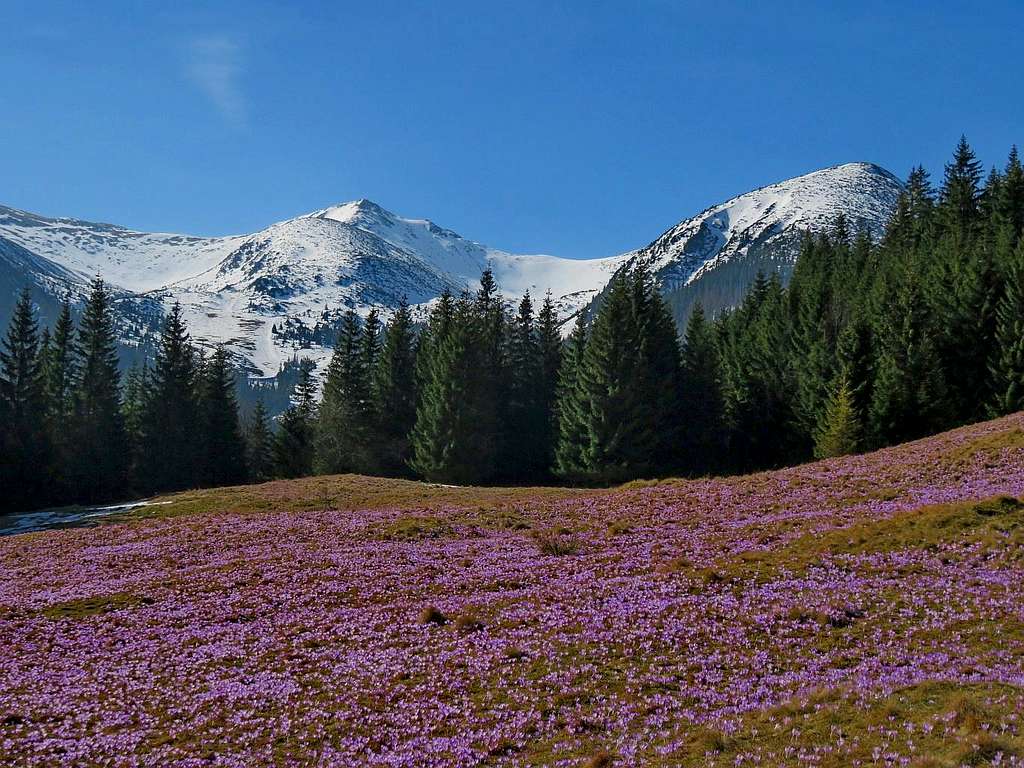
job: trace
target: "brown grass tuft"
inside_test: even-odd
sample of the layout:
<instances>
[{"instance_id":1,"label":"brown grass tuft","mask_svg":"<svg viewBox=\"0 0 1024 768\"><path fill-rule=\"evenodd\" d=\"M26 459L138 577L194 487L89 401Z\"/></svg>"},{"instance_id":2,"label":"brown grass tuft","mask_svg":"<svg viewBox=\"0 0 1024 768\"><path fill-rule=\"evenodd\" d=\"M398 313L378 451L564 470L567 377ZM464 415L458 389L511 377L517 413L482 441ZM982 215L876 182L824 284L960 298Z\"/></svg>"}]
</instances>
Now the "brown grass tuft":
<instances>
[{"instance_id":1,"label":"brown grass tuft","mask_svg":"<svg viewBox=\"0 0 1024 768\"><path fill-rule=\"evenodd\" d=\"M448 621L447 616L434 606L428 606L423 609L419 615L419 623L425 625L431 625L444 626Z\"/></svg>"}]
</instances>

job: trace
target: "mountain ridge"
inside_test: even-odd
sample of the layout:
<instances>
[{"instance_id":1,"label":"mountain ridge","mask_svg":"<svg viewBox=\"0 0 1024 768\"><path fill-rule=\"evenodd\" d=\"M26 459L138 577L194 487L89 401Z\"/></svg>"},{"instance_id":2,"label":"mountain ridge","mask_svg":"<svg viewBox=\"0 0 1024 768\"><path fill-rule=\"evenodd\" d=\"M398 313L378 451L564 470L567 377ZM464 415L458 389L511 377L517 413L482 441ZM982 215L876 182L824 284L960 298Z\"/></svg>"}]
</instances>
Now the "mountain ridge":
<instances>
[{"instance_id":1,"label":"mountain ridge","mask_svg":"<svg viewBox=\"0 0 1024 768\"><path fill-rule=\"evenodd\" d=\"M427 219L405 218L366 198L343 202L274 223L255 233L217 237L141 232L117 225L36 214L0 205L0 281L29 283L43 305L64 298L80 303L89 280L99 273L132 307L145 300L124 340L129 346L154 331L153 308L180 301L193 336L207 343L224 343L254 374L273 375L283 362L299 354L322 362L330 355L330 329L348 307L364 314L373 308L388 312L405 296L421 317L441 292L471 290L485 267L492 268L504 294L511 299L529 290L535 295L550 291L563 321L590 306L618 270L642 258L654 273L681 323L697 299L713 312L735 303L752 279L751 269L778 270L786 279L796 257L795 245L799 231L822 231L841 212L854 228L862 226L879 236L903 186L897 177L874 163L845 163L767 185L711 206L669 228L645 246L622 254L590 259L569 259L543 254L515 254L466 238ZM705 288L716 285L714 297Z\"/></svg>"}]
</instances>

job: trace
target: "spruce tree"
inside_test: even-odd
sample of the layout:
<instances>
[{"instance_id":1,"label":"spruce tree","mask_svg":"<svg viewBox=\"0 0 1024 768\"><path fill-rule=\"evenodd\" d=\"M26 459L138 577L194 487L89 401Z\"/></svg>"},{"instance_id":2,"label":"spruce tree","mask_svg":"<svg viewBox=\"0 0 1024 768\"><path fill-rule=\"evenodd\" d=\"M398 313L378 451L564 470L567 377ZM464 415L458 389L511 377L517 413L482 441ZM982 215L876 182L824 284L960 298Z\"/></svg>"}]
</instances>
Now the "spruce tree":
<instances>
[{"instance_id":1,"label":"spruce tree","mask_svg":"<svg viewBox=\"0 0 1024 768\"><path fill-rule=\"evenodd\" d=\"M560 370L563 352L563 346L556 309L548 291L537 317L537 340L541 362L540 385L541 408L546 415L542 430L537 439L545 446L545 473L549 473L554 463L557 434L557 402Z\"/></svg>"},{"instance_id":2,"label":"spruce tree","mask_svg":"<svg viewBox=\"0 0 1024 768\"><path fill-rule=\"evenodd\" d=\"M466 484L481 482L485 476L477 460L480 456L477 438L473 398L476 393L472 391L477 363L474 346L479 338L475 327L476 315L472 301L464 296L454 305L448 297L437 305L431 315L427 330L427 343L421 346L422 361L418 360L418 368L421 372L422 385L415 426L411 435L412 453L411 467L417 474L430 481Z\"/></svg>"},{"instance_id":3,"label":"spruce tree","mask_svg":"<svg viewBox=\"0 0 1024 768\"><path fill-rule=\"evenodd\" d=\"M314 366L311 361L304 360L300 363L298 381L293 394L293 403L280 417L278 429L274 436L272 452L275 477L292 478L306 476L312 473L313 469L315 430L317 417L315 398L316 385L313 380Z\"/></svg>"},{"instance_id":4,"label":"spruce tree","mask_svg":"<svg viewBox=\"0 0 1024 768\"><path fill-rule=\"evenodd\" d=\"M122 497L126 494L127 474L130 458L121 404L120 377L110 295L103 281L98 278L92 282L89 296L80 319L77 350L79 376L75 391L70 433L71 459L69 463L70 482L75 490L74 501L89 502L105 501Z\"/></svg>"},{"instance_id":5,"label":"spruce tree","mask_svg":"<svg viewBox=\"0 0 1024 768\"><path fill-rule=\"evenodd\" d=\"M247 475L245 448L240 426L234 376L226 350L219 345L202 371L199 390L199 464L198 479L203 486L217 486L241 484L245 482Z\"/></svg>"},{"instance_id":6,"label":"spruce tree","mask_svg":"<svg viewBox=\"0 0 1024 768\"><path fill-rule=\"evenodd\" d=\"M205 457L201 456L202 419L199 412L197 354L192 346L184 323L180 304L176 302L164 323L151 376L142 429L139 486L150 492L182 489L196 486L200 479L199 470Z\"/></svg>"},{"instance_id":7,"label":"spruce tree","mask_svg":"<svg viewBox=\"0 0 1024 768\"><path fill-rule=\"evenodd\" d=\"M1007 267L1003 295L998 306L996 316L996 341L992 361L990 365L992 393L989 410L990 415L997 416L1024 410L1024 239L1020 240Z\"/></svg>"},{"instance_id":8,"label":"spruce tree","mask_svg":"<svg viewBox=\"0 0 1024 768\"><path fill-rule=\"evenodd\" d=\"M0 509L19 510L45 506L51 490L47 481L50 464L50 446L47 438L43 372L38 325L29 289L24 289L20 294L7 332L0 345L0 410L4 426L0 448Z\"/></svg>"},{"instance_id":9,"label":"spruce tree","mask_svg":"<svg viewBox=\"0 0 1024 768\"><path fill-rule=\"evenodd\" d=\"M519 304L518 311L511 324L508 355L509 376L506 415L508 426L502 477L516 482L539 481L544 478L550 466L548 416L543 398L543 361L534 322L532 302L528 291Z\"/></svg>"},{"instance_id":10,"label":"spruce tree","mask_svg":"<svg viewBox=\"0 0 1024 768\"><path fill-rule=\"evenodd\" d=\"M946 165L939 203L943 225L958 243L965 244L976 234L979 218L979 207L981 191L982 167L964 136L961 136L952 161Z\"/></svg>"},{"instance_id":11,"label":"spruce tree","mask_svg":"<svg viewBox=\"0 0 1024 768\"><path fill-rule=\"evenodd\" d=\"M572 480L584 479L586 472L583 453L589 404L581 384L580 375L587 343L587 330L585 313L581 311L577 315L573 330L568 340L561 360L554 416L556 420L555 446L553 472L563 479Z\"/></svg>"},{"instance_id":12,"label":"spruce tree","mask_svg":"<svg viewBox=\"0 0 1024 768\"><path fill-rule=\"evenodd\" d=\"M44 361L44 375L48 417L53 429L52 434L62 433L66 430L73 408L73 397L78 373L75 349L75 330L69 302L63 302L51 338L50 350Z\"/></svg>"},{"instance_id":13,"label":"spruce tree","mask_svg":"<svg viewBox=\"0 0 1024 768\"><path fill-rule=\"evenodd\" d=\"M404 299L386 327L378 361L373 372L372 393L376 418L376 460L381 472L387 476L402 476L408 473L408 462L411 456L409 438L415 424L417 396L416 357L416 342L411 314L407 303Z\"/></svg>"},{"instance_id":14,"label":"spruce tree","mask_svg":"<svg viewBox=\"0 0 1024 768\"><path fill-rule=\"evenodd\" d=\"M487 268L483 273L468 321L470 335L466 350L469 357L465 371L469 431L462 436L467 444L464 449L476 453L475 482L493 481L498 470L498 461L505 453L507 434L508 371L506 358L507 324L506 310L491 269Z\"/></svg>"},{"instance_id":15,"label":"spruce tree","mask_svg":"<svg viewBox=\"0 0 1024 768\"><path fill-rule=\"evenodd\" d=\"M815 457L821 459L841 456L857 452L860 444L860 427L859 418L855 408L853 395L845 375L841 374L834 390L829 399L820 425L815 436Z\"/></svg>"},{"instance_id":16,"label":"spruce tree","mask_svg":"<svg viewBox=\"0 0 1024 768\"><path fill-rule=\"evenodd\" d=\"M719 355L713 328L707 321L702 307L698 302L688 321L682 353L682 378L680 410L684 418L682 438L682 470L688 475L701 475L717 470L722 466L726 444L725 420Z\"/></svg>"},{"instance_id":17,"label":"spruce tree","mask_svg":"<svg viewBox=\"0 0 1024 768\"><path fill-rule=\"evenodd\" d=\"M327 371L316 429L315 469L320 475L359 471L366 462L364 450L366 422L363 417L364 405L369 398L369 381L364 359L363 330L359 319L354 310L349 310L344 317Z\"/></svg>"},{"instance_id":18,"label":"spruce tree","mask_svg":"<svg viewBox=\"0 0 1024 768\"><path fill-rule=\"evenodd\" d=\"M273 438L268 414L262 398L260 396L248 421L245 434L247 466L249 473L249 481L253 483L261 483L271 479L273 472L273 458L272 454Z\"/></svg>"},{"instance_id":19,"label":"spruce tree","mask_svg":"<svg viewBox=\"0 0 1024 768\"><path fill-rule=\"evenodd\" d=\"M140 461L142 446L142 440L145 418L145 410L148 404L149 369L145 361L142 366L132 365L126 374L122 407L130 459L130 475L136 478L140 477Z\"/></svg>"},{"instance_id":20,"label":"spruce tree","mask_svg":"<svg viewBox=\"0 0 1024 768\"><path fill-rule=\"evenodd\" d=\"M679 402L681 386L681 358L679 340L676 325L670 311L645 263L640 262L632 269L632 310L635 318L639 356L639 383L643 408L637 416L647 422L643 430L651 436L652 444L647 471L662 475L678 472L681 466L681 447L682 413Z\"/></svg>"},{"instance_id":21,"label":"spruce tree","mask_svg":"<svg viewBox=\"0 0 1024 768\"><path fill-rule=\"evenodd\" d=\"M629 273L625 271L615 278L595 317L584 353L579 375L581 394L586 404L582 453L583 469L588 478L601 482L616 482L650 475L656 464L657 435L651 430L649 394L641 349L641 332L634 301L634 284Z\"/></svg>"},{"instance_id":22,"label":"spruce tree","mask_svg":"<svg viewBox=\"0 0 1024 768\"><path fill-rule=\"evenodd\" d=\"M929 329L928 308L920 285L919 271L912 262L907 264L899 284L892 288L892 295L878 322L878 353L875 378L868 421L874 443L880 445L915 439L945 427L948 417L947 388L941 362Z\"/></svg>"}]
</instances>

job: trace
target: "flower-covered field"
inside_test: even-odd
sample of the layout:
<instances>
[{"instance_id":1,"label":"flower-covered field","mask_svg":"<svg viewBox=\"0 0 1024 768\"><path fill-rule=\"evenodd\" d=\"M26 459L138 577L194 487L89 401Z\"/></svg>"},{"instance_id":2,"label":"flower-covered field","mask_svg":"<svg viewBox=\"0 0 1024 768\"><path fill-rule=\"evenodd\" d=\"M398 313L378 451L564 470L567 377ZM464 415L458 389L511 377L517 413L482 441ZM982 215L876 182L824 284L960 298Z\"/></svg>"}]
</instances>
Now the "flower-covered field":
<instances>
[{"instance_id":1,"label":"flower-covered field","mask_svg":"<svg viewBox=\"0 0 1024 768\"><path fill-rule=\"evenodd\" d=\"M193 494L160 508L160 514L93 528L22 535L0 539L0 766L944 766L975 765L1024 766L1024 503L1024 416L1018 415L882 452L739 478L636 484L610 492L451 489L345 478Z\"/></svg>"}]
</instances>

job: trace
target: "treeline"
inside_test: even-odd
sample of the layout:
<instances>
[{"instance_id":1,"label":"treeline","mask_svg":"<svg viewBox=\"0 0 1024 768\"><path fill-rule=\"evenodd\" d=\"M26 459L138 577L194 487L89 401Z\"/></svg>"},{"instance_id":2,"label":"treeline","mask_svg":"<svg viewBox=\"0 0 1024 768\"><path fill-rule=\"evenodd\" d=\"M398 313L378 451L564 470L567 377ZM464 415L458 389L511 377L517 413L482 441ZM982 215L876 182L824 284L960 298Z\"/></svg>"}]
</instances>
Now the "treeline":
<instances>
[{"instance_id":1,"label":"treeline","mask_svg":"<svg viewBox=\"0 0 1024 768\"><path fill-rule=\"evenodd\" d=\"M9 511L75 503L96 503L182 488L240 483L262 477L262 455L248 455L239 422L232 366L222 348L207 356L190 343L177 305L166 318L153 366L132 367L124 378L119 371L116 336L111 309L111 295L101 279L95 280L76 329L69 305L63 305L54 327L40 332L28 290L22 292L0 351L0 405L2 458L0 468L0 509ZM270 429L265 412L257 415L269 441Z\"/></svg>"},{"instance_id":2,"label":"treeline","mask_svg":"<svg viewBox=\"0 0 1024 768\"><path fill-rule=\"evenodd\" d=\"M0 404L3 428L2 503L6 509L103 500L184 488L323 473L354 472L463 484L573 482L608 483L643 477L744 471L870 449L1024 408L1024 173L1015 149L1003 170L984 174L968 144L962 139L936 192L923 168L914 169L883 239L877 243L839 218L828 233L805 237L789 287L774 276L759 276L739 308L710 319L697 307L681 339L651 273L640 263L616 275L589 322L582 313L564 342L550 296L536 312L529 293L513 308L504 302L489 270L474 294L441 295L420 330L404 303L385 326L375 311L363 320L351 311L344 316L327 373L318 383L311 363L301 366L291 404L274 425L261 406L243 430L224 350L204 355L189 341L178 306L167 317L153 366L133 369L122 383L117 369L108 293L98 280L76 330L66 307L52 330L39 331L27 293L23 295L0 352Z\"/></svg>"}]
</instances>

